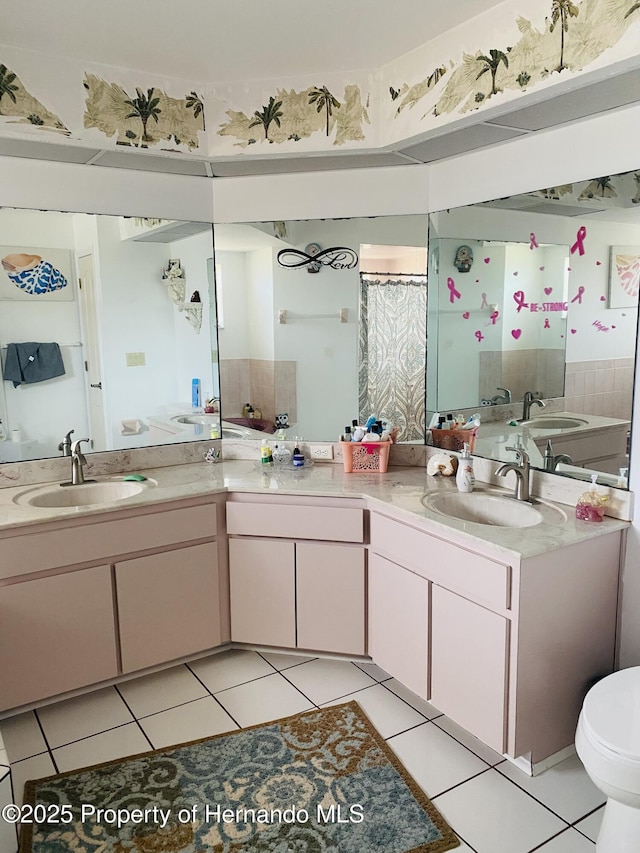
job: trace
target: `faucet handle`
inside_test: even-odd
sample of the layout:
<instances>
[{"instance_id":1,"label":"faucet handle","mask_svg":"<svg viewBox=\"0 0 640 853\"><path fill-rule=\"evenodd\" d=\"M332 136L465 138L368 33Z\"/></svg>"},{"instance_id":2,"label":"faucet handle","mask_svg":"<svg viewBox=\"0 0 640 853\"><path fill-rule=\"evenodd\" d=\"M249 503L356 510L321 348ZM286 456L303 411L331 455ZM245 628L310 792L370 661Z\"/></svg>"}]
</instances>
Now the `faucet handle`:
<instances>
[{"instance_id":1,"label":"faucet handle","mask_svg":"<svg viewBox=\"0 0 640 853\"><path fill-rule=\"evenodd\" d=\"M58 446L58 450L62 452L64 456L70 455L71 441L71 435L75 432L72 428L71 430L67 432L62 442L60 442Z\"/></svg>"},{"instance_id":2,"label":"faucet handle","mask_svg":"<svg viewBox=\"0 0 640 853\"><path fill-rule=\"evenodd\" d=\"M90 440L88 437L83 439L78 439L72 442L71 447L71 455L74 456L76 455L81 456L83 455L80 449L80 444L83 442L89 442Z\"/></svg>"},{"instance_id":3,"label":"faucet handle","mask_svg":"<svg viewBox=\"0 0 640 853\"><path fill-rule=\"evenodd\" d=\"M505 449L516 453L516 458L518 463L523 467L529 466L530 459L529 455L523 448L519 447L506 446Z\"/></svg>"}]
</instances>

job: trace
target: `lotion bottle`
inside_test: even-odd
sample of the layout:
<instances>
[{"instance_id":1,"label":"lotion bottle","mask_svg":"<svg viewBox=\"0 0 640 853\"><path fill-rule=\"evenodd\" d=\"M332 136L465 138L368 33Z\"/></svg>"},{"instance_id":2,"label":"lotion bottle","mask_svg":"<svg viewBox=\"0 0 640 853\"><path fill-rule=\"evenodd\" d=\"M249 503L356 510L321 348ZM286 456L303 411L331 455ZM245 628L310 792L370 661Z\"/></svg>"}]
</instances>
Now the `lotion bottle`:
<instances>
[{"instance_id":1,"label":"lotion bottle","mask_svg":"<svg viewBox=\"0 0 640 853\"><path fill-rule=\"evenodd\" d=\"M459 492L466 493L472 492L475 484L475 478L473 468L473 461L470 453L468 444L464 443L463 450L459 458L458 466L456 476L456 483Z\"/></svg>"}]
</instances>

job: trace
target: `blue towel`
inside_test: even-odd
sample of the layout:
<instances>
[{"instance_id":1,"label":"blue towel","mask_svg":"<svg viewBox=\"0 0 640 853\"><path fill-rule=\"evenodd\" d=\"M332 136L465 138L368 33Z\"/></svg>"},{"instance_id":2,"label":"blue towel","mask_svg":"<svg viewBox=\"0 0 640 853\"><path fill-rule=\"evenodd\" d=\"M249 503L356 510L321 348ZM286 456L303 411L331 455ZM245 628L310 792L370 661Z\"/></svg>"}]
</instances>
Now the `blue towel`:
<instances>
[{"instance_id":1,"label":"blue towel","mask_svg":"<svg viewBox=\"0 0 640 853\"><path fill-rule=\"evenodd\" d=\"M66 374L59 345L54 342L39 343L35 342L25 342L23 343L12 343L7 346L7 354L3 374L4 381L13 381L14 388L23 383L28 384L47 380Z\"/></svg>"}]
</instances>

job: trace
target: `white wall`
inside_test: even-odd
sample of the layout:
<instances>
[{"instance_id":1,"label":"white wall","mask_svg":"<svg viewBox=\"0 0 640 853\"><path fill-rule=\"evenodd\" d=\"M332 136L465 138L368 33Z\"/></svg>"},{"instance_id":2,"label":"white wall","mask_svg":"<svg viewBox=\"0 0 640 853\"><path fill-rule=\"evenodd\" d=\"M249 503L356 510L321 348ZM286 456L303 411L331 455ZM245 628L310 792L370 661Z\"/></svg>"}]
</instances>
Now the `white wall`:
<instances>
[{"instance_id":1,"label":"white wall","mask_svg":"<svg viewBox=\"0 0 640 853\"><path fill-rule=\"evenodd\" d=\"M218 329L219 346L223 358L228 359L247 358L249 350L247 321L247 276L248 252L216 251L215 260L220 269L220 278L216 280L216 286L221 290L224 321L224 327Z\"/></svg>"},{"instance_id":2,"label":"white wall","mask_svg":"<svg viewBox=\"0 0 640 853\"><path fill-rule=\"evenodd\" d=\"M0 343L3 366L6 356L7 343L28 341L45 342L54 341L60 344L65 371L65 375L39 383L23 384L14 389L12 382L3 381L0 393L0 416L7 432L14 428L21 428L23 440L37 441L32 457L57 455L57 446L69 429L74 428L79 432L87 429L83 366L83 350L81 346L68 346L82 341L75 271L72 265L72 278L67 287L73 295L72 301L51 301L36 297L0 302ZM16 211L4 209L0 211L0 242L6 247L32 249L37 247L69 250L73 260L74 236L72 217L65 214L53 215L36 211ZM0 444L0 462L4 457L3 448ZM33 412L39 412L40 416L34 419Z\"/></svg>"}]
</instances>

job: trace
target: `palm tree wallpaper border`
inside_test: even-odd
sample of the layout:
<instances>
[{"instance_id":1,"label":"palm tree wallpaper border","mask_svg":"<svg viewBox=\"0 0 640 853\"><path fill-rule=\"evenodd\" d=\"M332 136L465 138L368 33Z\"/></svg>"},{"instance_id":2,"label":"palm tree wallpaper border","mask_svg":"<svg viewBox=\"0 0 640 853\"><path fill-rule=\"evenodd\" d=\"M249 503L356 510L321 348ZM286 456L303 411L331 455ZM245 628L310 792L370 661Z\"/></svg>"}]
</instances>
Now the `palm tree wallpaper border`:
<instances>
[{"instance_id":1,"label":"palm tree wallpaper border","mask_svg":"<svg viewBox=\"0 0 640 853\"><path fill-rule=\"evenodd\" d=\"M335 129L334 146L351 141L364 140L363 123L370 123L367 109L363 104L359 85L346 85L340 101L325 85L309 87L301 91L281 89L269 97L268 103L250 116L241 111L227 110L228 121L222 124L217 132L221 136L231 136L238 140L237 145L244 147L260 142L277 143L288 141L296 142L320 132L328 139Z\"/></svg>"},{"instance_id":2,"label":"palm tree wallpaper border","mask_svg":"<svg viewBox=\"0 0 640 853\"><path fill-rule=\"evenodd\" d=\"M456 111L461 114L484 107L492 97L503 91L523 92L544 81L549 81L564 72L577 73L619 42L630 26L640 20L640 3L627 0L550 0L543 28L538 28L527 18L520 16L515 21L519 36L511 44L505 43L472 53L464 53L459 63L449 62L449 69L442 65L438 76L432 71L429 76L412 85L404 83L397 88L390 87L391 101L399 101L394 117L422 102L444 76L444 84L438 87L438 96L434 104L420 117L439 116Z\"/></svg>"},{"instance_id":3,"label":"palm tree wallpaper border","mask_svg":"<svg viewBox=\"0 0 640 853\"><path fill-rule=\"evenodd\" d=\"M62 122L59 117L50 111L32 95L26 89L16 74L3 63L0 66L0 116L7 118L10 123L27 124L35 128L52 131L66 135L70 135L70 131Z\"/></svg>"},{"instance_id":4,"label":"palm tree wallpaper border","mask_svg":"<svg viewBox=\"0 0 640 853\"><path fill-rule=\"evenodd\" d=\"M173 98L157 87L148 87L145 91L136 85L135 95L128 94L120 85L108 82L96 75L85 73L84 86L86 91L84 121L84 128L96 128L110 137L115 136L117 145L145 148L158 145L163 141L170 141L176 146L184 145L190 150L196 150L201 148L199 133L205 131L204 99L193 89L184 99Z\"/></svg>"},{"instance_id":5,"label":"palm tree wallpaper border","mask_svg":"<svg viewBox=\"0 0 640 853\"><path fill-rule=\"evenodd\" d=\"M28 92L8 62L0 64L0 124L7 132L45 130L84 139L87 130L98 131L121 145L136 148L158 147L177 153L204 150L211 154L226 150L222 140L229 137L233 149L285 144L288 149L314 136L314 145L301 146L306 150L360 143L385 144L400 133L407 138L504 99L512 101L527 91L551 84L583 71L601 57L599 67L639 55L640 2L628 0L510 0L472 20L464 30L454 31L393 63L367 72L365 85L372 88L364 95L356 82L291 88L281 87L259 95L263 81L249 81L255 92L219 88L214 81L199 92L197 83L184 98L171 97L158 86L136 80L133 72L121 69L118 76L129 83L108 82L101 75L84 70L84 99L78 98L82 119L65 123ZM57 64L69 80L71 60L51 56L44 86L50 86L51 100L56 97ZM205 126L205 104L217 120L215 128ZM612 50L635 24L635 32L616 53ZM394 81L421 77L425 59L429 62L427 75L411 83ZM40 54L37 79L41 80L44 55ZM519 7L527 8L527 17L516 14ZM475 50L464 49L461 40L469 47L482 41ZM234 105L240 97L244 101L242 109ZM457 58L454 39L460 39Z\"/></svg>"}]
</instances>

